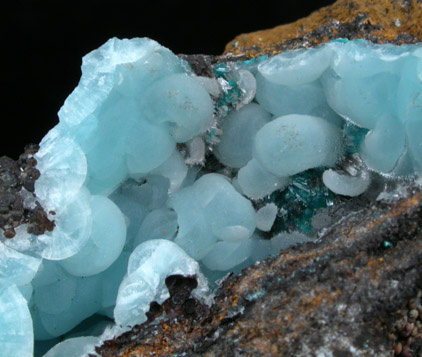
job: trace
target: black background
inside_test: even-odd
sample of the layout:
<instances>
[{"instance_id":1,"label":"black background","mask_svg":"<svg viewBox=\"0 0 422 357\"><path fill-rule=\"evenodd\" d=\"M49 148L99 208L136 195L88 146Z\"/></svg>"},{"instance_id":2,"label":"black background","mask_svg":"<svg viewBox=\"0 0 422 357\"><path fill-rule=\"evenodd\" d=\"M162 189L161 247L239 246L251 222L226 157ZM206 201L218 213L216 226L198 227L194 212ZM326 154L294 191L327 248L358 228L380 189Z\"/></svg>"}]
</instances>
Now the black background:
<instances>
[{"instance_id":1,"label":"black background","mask_svg":"<svg viewBox=\"0 0 422 357\"><path fill-rule=\"evenodd\" d=\"M117 1L87 0L83 1L47 0L15 0L2 3L2 58L4 62L2 77L2 98L0 154L17 158L26 144L39 142L49 129L57 123L57 112L66 98L79 81L81 60L83 55L98 47L111 37L127 38L134 37L150 37L177 53L190 53L221 54L226 43L239 34L269 28L294 21L309 14L322 6L332 4L335 0L257 1L252 2L206 1L146 1L123 0Z\"/></svg>"}]
</instances>

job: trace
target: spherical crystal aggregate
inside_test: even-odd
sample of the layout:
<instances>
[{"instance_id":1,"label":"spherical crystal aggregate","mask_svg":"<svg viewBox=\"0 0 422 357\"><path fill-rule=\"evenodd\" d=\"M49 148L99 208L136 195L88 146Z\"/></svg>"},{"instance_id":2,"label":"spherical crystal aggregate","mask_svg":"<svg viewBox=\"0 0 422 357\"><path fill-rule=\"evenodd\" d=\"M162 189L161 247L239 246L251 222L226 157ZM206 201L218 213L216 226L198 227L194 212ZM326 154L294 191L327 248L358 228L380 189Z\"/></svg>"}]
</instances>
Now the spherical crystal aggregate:
<instances>
[{"instance_id":1,"label":"spherical crystal aggregate","mask_svg":"<svg viewBox=\"0 0 422 357\"><path fill-rule=\"evenodd\" d=\"M299 185L299 175L318 173L322 186L338 195L354 197L364 193L370 185L372 175L383 175L394 178L416 176L422 172L422 51L421 45L374 45L364 41L332 42L314 49L289 51L254 64L239 63L219 68L219 91L191 71L188 64L154 41L148 39L112 40L84 57L80 82L59 112L60 123L44 137L36 157L41 176L35 183L35 194L56 225L53 231L36 237L21 230L14 239L0 238L0 304L1 308L0 347L11 355L32 356L33 340L48 341L68 333L83 320L95 314L111 318L123 329L145 321L151 300L163 302L168 295L164 282L170 274L195 275L199 282L196 292L201 299L207 300L207 281L200 268L223 275L238 267L253 263L292 245L313 240L299 232L273 231L282 210L280 202L261 203L272 194ZM187 155L193 141L206 143L207 156L219 160L216 170L208 163L192 164ZM99 343L97 337L86 340L75 339L50 351L48 356L57 356L64 351L78 355L83 345ZM350 153L349 142L359 143L352 149L364 164L355 172L336 166ZM356 140L350 126L367 131L361 140Z\"/></svg>"}]
</instances>

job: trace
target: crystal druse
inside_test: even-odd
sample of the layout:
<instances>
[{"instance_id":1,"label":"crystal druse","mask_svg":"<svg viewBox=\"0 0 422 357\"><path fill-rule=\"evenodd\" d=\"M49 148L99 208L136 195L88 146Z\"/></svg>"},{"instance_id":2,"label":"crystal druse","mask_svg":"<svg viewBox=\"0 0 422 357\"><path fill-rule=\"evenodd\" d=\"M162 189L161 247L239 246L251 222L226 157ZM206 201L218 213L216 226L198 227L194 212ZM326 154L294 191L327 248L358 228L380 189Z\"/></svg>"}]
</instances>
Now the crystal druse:
<instances>
[{"instance_id":1,"label":"crystal druse","mask_svg":"<svg viewBox=\"0 0 422 357\"><path fill-rule=\"evenodd\" d=\"M193 294L203 302L210 303L209 283L292 245L316 239L315 217L317 212L343 200L366 194L374 184L414 179L422 173L422 45L375 45L365 41L336 40L315 48L287 51L276 56L214 64L214 77L202 77L195 74L188 63L150 39L111 40L83 58L81 81L59 112L60 123L45 136L35 157L41 175L35 184L35 195L29 195L25 204L29 206L39 202L55 225L52 231L37 235L29 234L24 225L18 227L14 238L0 237L0 351L6 356L32 356L35 342L41 351L59 342L62 335L67 338L48 352L46 356L79 356L91 351L106 327L104 338L146 321L151 301L162 303L169 295L165 283L166 276L176 274L195 276L199 283ZM75 327L94 314L97 319L76 332Z\"/></svg>"}]
</instances>

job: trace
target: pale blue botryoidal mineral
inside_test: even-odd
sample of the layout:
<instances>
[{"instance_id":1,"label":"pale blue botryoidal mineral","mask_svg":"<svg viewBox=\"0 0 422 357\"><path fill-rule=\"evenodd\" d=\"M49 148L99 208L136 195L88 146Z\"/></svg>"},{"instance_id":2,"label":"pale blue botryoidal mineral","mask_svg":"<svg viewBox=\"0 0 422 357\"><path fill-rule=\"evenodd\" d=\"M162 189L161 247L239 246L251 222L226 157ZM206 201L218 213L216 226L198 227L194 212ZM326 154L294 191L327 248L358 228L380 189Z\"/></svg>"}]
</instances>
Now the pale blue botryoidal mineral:
<instances>
[{"instance_id":1,"label":"pale blue botryoidal mineral","mask_svg":"<svg viewBox=\"0 0 422 357\"><path fill-rule=\"evenodd\" d=\"M43 356L46 357L73 356L77 357L86 355L91 352L94 352L89 348L99 342L99 337L94 337L88 336L90 337L78 337L70 338L64 341L59 343L56 345Z\"/></svg>"},{"instance_id":2,"label":"pale blue botryoidal mineral","mask_svg":"<svg viewBox=\"0 0 422 357\"><path fill-rule=\"evenodd\" d=\"M76 276L89 276L97 274L105 270L118 258L124 247L126 236L126 226L124 216L117 206L109 198L99 195L91 196L90 205L92 216L92 225L90 237L81 250L74 255L61 261L61 266L70 273Z\"/></svg>"},{"instance_id":3,"label":"pale blue botryoidal mineral","mask_svg":"<svg viewBox=\"0 0 422 357\"><path fill-rule=\"evenodd\" d=\"M262 231L266 231L264 232L270 231L276 218L276 217L278 210L277 206L273 203L268 203L270 204L267 204L261 208L256 212L256 220L257 228Z\"/></svg>"},{"instance_id":4,"label":"pale blue botryoidal mineral","mask_svg":"<svg viewBox=\"0 0 422 357\"><path fill-rule=\"evenodd\" d=\"M176 213L178 217L179 230L175 240L189 255L198 260L205 258L219 240L231 242L236 242L246 240L251 236L256 227L255 212L250 201L237 192L225 176L217 174L207 174L198 179L193 185L179 191L170 198L169 205Z\"/></svg>"},{"instance_id":5,"label":"pale blue botryoidal mineral","mask_svg":"<svg viewBox=\"0 0 422 357\"><path fill-rule=\"evenodd\" d=\"M170 241L159 239L155 240L153 239L138 245L131 255L128 264L127 273L120 286L117 297L116 304L114 311L114 316L116 323L122 326L131 326L135 323L141 323L147 320L145 313L148 312L151 300L161 303L170 296L165 284L165 278L170 275L180 274L190 276L196 276L198 280L198 287L196 291L202 293L207 292L207 281L200 271L198 262L190 257L176 244Z\"/></svg>"},{"instance_id":6,"label":"pale blue botryoidal mineral","mask_svg":"<svg viewBox=\"0 0 422 357\"><path fill-rule=\"evenodd\" d=\"M32 356L34 344L34 339L31 316L28 309L27 302L22 295L16 285L5 286L0 279L0 309L0 354L3 356Z\"/></svg>"},{"instance_id":7,"label":"pale blue botryoidal mineral","mask_svg":"<svg viewBox=\"0 0 422 357\"><path fill-rule=\"evenodd\" d=\"M256 134L265 124L271 120L271 115L256 103L251 103L232 113L225 118L222 127L223 134L215 150L215 154L220 162L227 166L235 168L240 168L246 165L248 161L252 159L253 142Z\"/></svg>"},{"instance_id":8,"label":"pale blue botryoidal mineral","mask_svg":"<svg viewBox=\"0 0 422 357\"><path fill-rule=\"evenodd\" d=\"M364 195L370 189L373 178L410 179L422 173L422 45L374 45L364 41L334 41L316 48L290 51L265 59L215 64L215 78L198 77L187 63L154 41L147 39L118 40L114 38L83 58L81 81L59 111L60 123L45 136L35 157L41 176L35 183L36 198L55 225L54 230L39 236L28 234L25 226L18 227L15 239L0 238L0 351L8 356L32 356L35 338L38 356L57 343L45 356L76 356L93 351L105 322L113 320L116 334L144 321L152 300L162 303L169 295L165 285L166 276L173 274L196 276L199 284L192 295L206 303L210 303L206 277L215 280L299 243L313 241L313 235L280 229L280 220L287 211L274 195L299 187L301 175L316 175L325 191L345 197ZM90 327L96 336L81 337L74 335L75 327L94 314Z\"/></svg>"}]
</instances>

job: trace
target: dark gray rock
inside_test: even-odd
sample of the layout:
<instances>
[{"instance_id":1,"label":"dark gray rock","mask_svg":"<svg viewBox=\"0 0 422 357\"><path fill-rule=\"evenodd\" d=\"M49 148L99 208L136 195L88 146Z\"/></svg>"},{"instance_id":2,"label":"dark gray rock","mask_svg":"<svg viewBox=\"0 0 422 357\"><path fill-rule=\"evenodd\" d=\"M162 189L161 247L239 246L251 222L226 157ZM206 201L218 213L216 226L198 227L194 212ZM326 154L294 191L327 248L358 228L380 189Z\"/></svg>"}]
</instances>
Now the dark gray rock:
<instances>
[{"instance_id":1,"label":"dark gray rock","mask_svg":"<svg viewBox=\"0 0 422 357\"><path fill-rule=\"evenodd\" d=\"M31 144L26 147L24 152L17 161L5 156L0 157L0 229L2 229L6 238L12 239L15 235L15 228L23 224L27 224L27 232L36 235L40 235L48 231L52 231L54 227L54 223L48 219L47 214L36 200L34 192L35 181L39 178L40 174L36 167L36 161L33 156L38 150L38 145ZM24 204L29 199L35 203L31 206Z\"/></svg>"}]
</instances>

